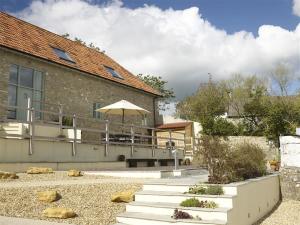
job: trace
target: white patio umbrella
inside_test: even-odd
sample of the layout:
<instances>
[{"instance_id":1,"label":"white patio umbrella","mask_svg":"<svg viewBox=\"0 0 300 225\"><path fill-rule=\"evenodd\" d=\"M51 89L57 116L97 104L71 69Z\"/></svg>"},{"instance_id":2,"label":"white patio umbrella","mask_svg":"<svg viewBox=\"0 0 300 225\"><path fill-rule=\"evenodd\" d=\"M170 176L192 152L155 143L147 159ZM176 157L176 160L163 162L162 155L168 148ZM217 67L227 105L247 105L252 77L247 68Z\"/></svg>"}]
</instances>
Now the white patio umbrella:
<instances>
[{"instance_id":1,"label":"white patio umbrella","mask_svg":"<svg viewBox=\"0 0 300 225\"><path fill-rule=\"evenodd\" d=\"M97 109L96 111L108 114L118 115L122 115L122 122L124 125L124 119L125 115L141 115L143 116L150 113L150 112L130 102L125 100L120 100L122 101L119 101L110 105Z\"/></svg>"}]
</instances>

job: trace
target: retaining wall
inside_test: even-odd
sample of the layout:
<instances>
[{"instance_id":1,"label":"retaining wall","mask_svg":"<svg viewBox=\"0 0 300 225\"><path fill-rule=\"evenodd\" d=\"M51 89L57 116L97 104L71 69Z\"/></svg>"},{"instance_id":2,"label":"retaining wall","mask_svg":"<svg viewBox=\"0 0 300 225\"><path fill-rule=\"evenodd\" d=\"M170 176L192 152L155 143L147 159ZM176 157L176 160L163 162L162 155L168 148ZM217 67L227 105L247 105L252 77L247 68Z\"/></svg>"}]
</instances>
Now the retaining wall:
<instances>
[{"instance_id":1,"label":"retaining wall","mask_svg":"<svg viewBox=\"0 0 300 225\"><path fill-rule=\"evenodd\" d=\"M49 141L43 141L35 140L33 143L33 155L28 155L29 143L29 139L10 139L0 138L0 170L9 170L4 168L17 167L9 171L15 171L26 168L31 165L48 165L59 170L62 169L74 168L99 169L119 168L126 167L126 162L118 162L118 155L125 155L125 159L172 159L174 155L171 155L169 150L159 149L154 149L155 153L152 157L152 148L146 148L134 147L133 155L131 155L131 146L111 145L108 146L108 155L105 156L105 145L96 145L80 143L77 143L76 148L76 155L72 156L72 143L67 142ZM178 151L178 159L183 159L183 151Z\"/></svg>"},{"instance_id":2,"label":"retaining wall","mask_svg":"<svg viewBox=\"0 0 300 225\"><path fill-rule=\"evenodd\" d=\"M276 206L280 199L280 192L279 175L276 174L263 177L252 179L242 182L233 183L225 186L229 187L236 188L237 195L233 202L233 212L230 216L228 224L233 225L251 225L260 219L272 210Z\"/></svg>"}]
</instances>

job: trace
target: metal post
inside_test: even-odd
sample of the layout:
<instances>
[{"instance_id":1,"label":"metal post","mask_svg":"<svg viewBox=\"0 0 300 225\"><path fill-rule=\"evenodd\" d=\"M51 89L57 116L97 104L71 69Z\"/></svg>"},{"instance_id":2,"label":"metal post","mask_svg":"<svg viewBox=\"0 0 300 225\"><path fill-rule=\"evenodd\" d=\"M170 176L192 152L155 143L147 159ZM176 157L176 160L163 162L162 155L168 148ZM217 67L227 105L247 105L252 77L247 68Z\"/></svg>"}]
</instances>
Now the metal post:
<instances>
[{"instance_id":1,"label":"metal post","mask_svg":"<svg viewBox=\"0 0 300 225\"><path fill-rule=\"evenodd\" d=\"M31 114L31 98L28 97L27 100L27 122L29 122L31 117L30 112Z\"/></svg>"},{"instance_id":2,"label":"metal post","mask_svg":"<svg viewBox=\"0 0 300 225\"><path fill-rule=\"evenodd\" d=\"M74 133L72 147L72 156L75 156L76 154L76 149L77 137L77 133L76 120L76 116L74 113L73 118L73 131Z\"/></svg>"},{"instance_id":3,"label":"metal post","mask_svg":"<svg viewBox=\"0 0 300 225\"><path fill-rule=\"evenodd\" d=\"M179 169L178 168L178 164L177 155L177 149L175 149L173 150L174 154L174 156L175 164L174 162L175 166L175 170Z\"/></svg>"},{"instance_id":4,"label":"metal post","mask_svg":"<svg viewBox=\"0 0 300 225\"><path fill-rule=\"evenodd\" d=\"M131 156L133 156L134 152L134 137L135 139L134 129L132 125L131 125L130 129L131 133Z\"/></svg>"},{"instance_id":5,"label":"metal post","mask_svg":"<svg viewBox=\"0 0 300 225\"><path fill-rule=\"evenodd\" d=\"M34 108L32 108L30 109L29 122L29 137L30 135L29 142L29 155L32 155L33 153L33 147L34 131L34 121L35 113Z\"/></svg>"},{"instance_id":6,"label":"metal post","mask_svg":"<svg viewBox=\"0 0 300 225\"><path fill-rule=\"evenodd\" d=\"M171 149L172 145L172 133L170 129L169 131L169 145L170 149L169 147L169 152L170 158L172 155L172 147Z\"/></svg>"},{"instance_id":7,"label":"metal post","mask_svg":"<svg viewBox=\"0 0 300 225\"><path fill-rule=\"evenodd\" d=\"M59 106L59 125L60 135L63 135L63 128L62 130L63 123L62 125L63 121L63 114L62 116L63 112L63 109L61 103Z\"/></svg>"},{"instance_id":8,"label":"metal post","mask_svg":"<svg viewBox=\"0 0 300 225\"><path fill-rule=\"evenodd\" d=\"M108 156L108 152L109 138L109 122L110 121L106 120L105 125L105 154L104 152L105 156Z\"/></svg>"},{"instance_id":9,"label":"metal post","mask_svg":"<svg viewBox=\"0 0 300 225\"><path fill-rule=\"evenodd\" d=\"M155 132L153 128L151 131L152 135L151 133L152 139L152 157L155 157Z\"/></svg>"},{"instance_id":10,"label":"metal post","mask_svg":"<svg viewBox=\"0 0 300 225\"><path fill-rule=\"evenodd\" d=\"M186 135L184 132L184 156L186 156L187 149L185 148L187 148L186 141Z\"/></svg>"}]
</instances>

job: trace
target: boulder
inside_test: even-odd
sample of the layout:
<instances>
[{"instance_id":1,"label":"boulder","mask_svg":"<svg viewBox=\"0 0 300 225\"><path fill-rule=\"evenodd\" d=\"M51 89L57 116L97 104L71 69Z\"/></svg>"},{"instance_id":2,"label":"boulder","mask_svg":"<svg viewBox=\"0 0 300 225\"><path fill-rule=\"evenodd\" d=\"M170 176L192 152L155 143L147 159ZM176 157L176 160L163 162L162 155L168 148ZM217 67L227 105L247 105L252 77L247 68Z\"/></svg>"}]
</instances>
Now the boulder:
<instances>
[{"instance_id":1,"label":"boulder","mask_svg":"<svg viewBox=\"0 0 300 225\"><path fill-rule=\"evenodd\" d=\"M77 177L82 176L82 175L81 171L80 171L73 169L68 171L68 176L71 177Z\"/></svg>"},{"instance_id":2,"label":"boulder","mask_svg":"<svg viewBox=\"0 0 300 225\"><path fill-rule=\"evenodd\" d=\"M39 192L37 193L38 199L39 201L46 202L50 203L55 201L59 199L59 195L58 195L57 191L42 191L44 192Z\"/></svg>"},{"instance_id":3,"label":"boulder","mask_svg":"<svg viewBox=\"0 0 300 225\"><path fill-rule=\"evenodd\" d=\"M17 173L7 172L0 171L0 179L18 179L19 177L15 174Z\"/></svg>"},{"instance_id":4,"label":"boulder","mask_svg":"<svg viewBox=\"0 0 300 225\"><path fill-rule=\"evenodd\" d=\"M35 167L30 167L29 169L28 167L27 174L44 174L53 173L53 169L51 168Z\"/></svg>"},{"instance_id":5,"label":"boulder","mask_svg":"<svg viewBox=\"0 0 300 225\"><path fill-rule=\"evenodd\" d=\"M128 203L134 200L134 191L130 190L128 191L120 192L115 194L111 197L111 201L114 202L119 202L117 203L123 202Z\"/></svg>"},{"instance_id":6,"label":"boulder","mask_svg":"<svg viewBox=\"0 0 300 225\"><path fill-rule=\"evenodd\" d=\"M56 207L58 208L48 208L43 211L43 215L44 217L53 218L58 218L62 219L71 218L76 216L76 213L71 209L66 208L62 208Z\"/></svg>"}]
</instances>

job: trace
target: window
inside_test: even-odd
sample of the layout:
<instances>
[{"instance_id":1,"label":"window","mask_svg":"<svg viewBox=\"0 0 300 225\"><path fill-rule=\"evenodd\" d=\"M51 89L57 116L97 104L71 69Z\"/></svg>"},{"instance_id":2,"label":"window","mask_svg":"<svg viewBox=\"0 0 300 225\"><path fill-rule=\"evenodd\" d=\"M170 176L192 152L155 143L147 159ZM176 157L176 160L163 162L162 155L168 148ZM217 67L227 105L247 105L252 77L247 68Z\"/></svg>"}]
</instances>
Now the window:
<instances>
[{"instance_id":1,"label":"window","mask_svg":"<svg viewBox=\"0 0 300 225\"><path fill-rule=\"evenodd\" d=\"M27 100L29 96L32 101L34 108L38 110L42 109L41 105L43 93L43 73L30 68L15 65L11 65L10 70L9 78L8 95L8 106L17 106L21 108L27 108ZM21 109L9 108L7 117L10 119L19 119L21 120L26 119L26 113L27 113L25 109ZM41 112L36 112L36 118L41 120Z\"/></svg>"},{"instance_id":2,"label":"window","mask_svg":"<svg viewBox=\"0 0 300 225\"><path fill-rule=\"evenodd\" d=\"M70 62L75 63L71 57L64 51L60 49L52 47L54 51L59 58Z\"/></svg>"},{"instance_id":3,"label":"window","mask_svg":"<svg viewBox=\"0 0 300 225\"><path fill-rule=\"evenodd\" d=\"M104 65L105 68L113 77L121 79L124 79L122 76L113 69L109 67L105 66Z\"/></svg>"},{"instance_id":4,"label":"window","mask_svg":"<svg viewBox=\"0 0 300 225\"><path fill-rule=\"evenodd\" d=\"M97 109L101 108L100 103L94 103L93 106L93 118L100 119L101 119L101 113L96 111Z\"/></svg>"},{"instance_id":5,"label":"window","mask_svg":"<svg viewBox=\"0 0 300 225\"><path fill-rule=\"evenodd\" d=\"M20 86L29 87L29 88L33 88L33 71L34 73L33 69L22 67L21 66L19 74L20 78Z\"/></svg>"}]
</instances>

